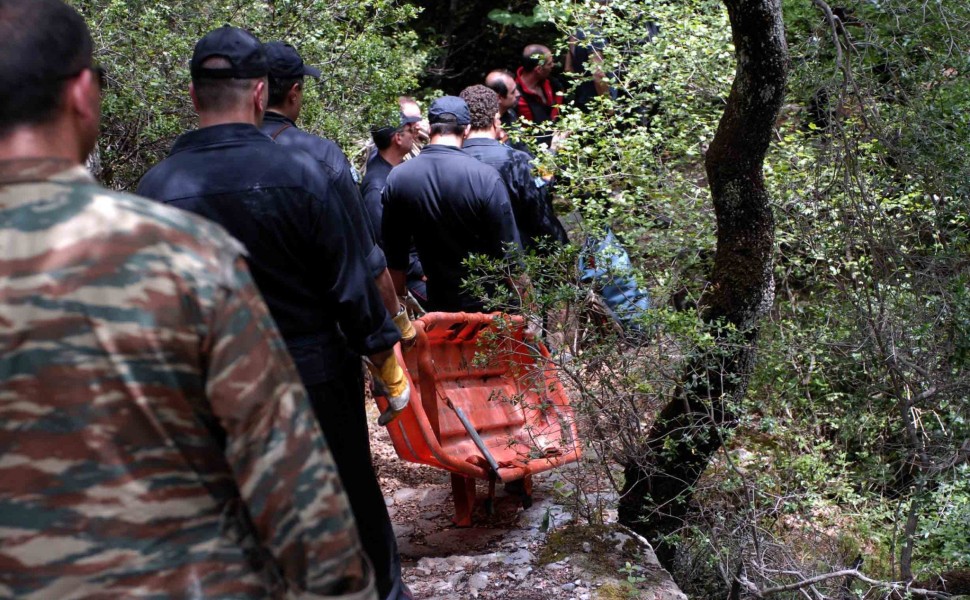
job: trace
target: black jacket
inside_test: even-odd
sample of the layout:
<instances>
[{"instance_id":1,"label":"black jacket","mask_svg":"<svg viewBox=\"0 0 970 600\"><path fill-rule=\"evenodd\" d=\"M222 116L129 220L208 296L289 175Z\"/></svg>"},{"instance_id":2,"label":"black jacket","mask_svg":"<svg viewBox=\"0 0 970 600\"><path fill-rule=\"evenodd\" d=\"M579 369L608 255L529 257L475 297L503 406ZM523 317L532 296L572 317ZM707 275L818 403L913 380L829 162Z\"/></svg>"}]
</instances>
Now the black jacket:
<instances>
[{"instance_id":1,"label":"black jacket","mask_svg":"<svg viewBox=\"0 0 970 600\"><path fill-rule=\"evenodd\" d=\"M464 152L497 170L505 183L513 209L520 238L526 250L537 250L540 238L547 237L552 241L564 244L568 243L568 237L562 225L556 217L548 192L548 186L545 181L534 176L528 154L512 148L490 138L471 138L465 140L463 147Z\"/></svg>"},{"instance_id":2,"label":"black jacket","mask_svg":"<svg viewBox=\"0 0 970 600\"><path fill-rule=\"evenodd\" d=\"M229 124L204 128L180 135L168 157L145 175L138 187L138 194L188 210L218 222L246 247L248 265L306 385L312 385L333 378L356 353L371 354L391 348L400 335L384 307L365 260L357 231L336 191L309 154L278 145L251 124Z\"/></svg>"},{"instance_id":3,"label":"black jacket","mask_svg":"<svg viewBox=\"0 0 970 600\"><path fill-rule=\"evenodd\" d=\"M433 144L425 147L418 156L394 168L389 175L383 193L383 236L389 268L404 271L408 268L408 251L413 238L427 279L428 303L431 310L479 312L484 308L480 301L461 290L461 283L469 274L462 261L472 254L483 254L498 258L504 257L508 247L521 248L512 209L504 183L496 170L474 159L455 147Z\"/></svg>"},{"instance_id":4,"label":"black jacket","mask_svg":"<svg viewBox=\"0 0 970 600\"><path fill-rule=\"evenodd\" d=\"M278 144L302 150L315 159L322 168L326 176L334 186L349 215L363 245L363 250L373 277L379 276L386 267L386 261L370 222L364 213L364 207L356 175L346 156L335 142L306 132L296 126L292 120L276 112L266 112L260 129Z\"/></svg>"}]
</instances>

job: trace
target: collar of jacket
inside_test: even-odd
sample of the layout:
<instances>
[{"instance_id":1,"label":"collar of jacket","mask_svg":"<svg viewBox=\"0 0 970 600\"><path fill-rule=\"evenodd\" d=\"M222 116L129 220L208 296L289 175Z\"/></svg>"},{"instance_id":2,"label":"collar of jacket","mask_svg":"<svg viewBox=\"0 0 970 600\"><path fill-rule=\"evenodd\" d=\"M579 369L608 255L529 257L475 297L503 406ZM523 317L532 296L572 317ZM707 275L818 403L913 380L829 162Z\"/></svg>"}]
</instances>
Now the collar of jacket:
<instances>
[{"instance_id":1,"label":"collar of jacket","mask_svg":"<svg viewBox=\"0 0 970 600\"><path fill-rule=\"evenodd\" d=\"M28 158L0 161L0 185L45 181L94 183L94 179L85 167L67 159L38 157L40 158Z\"/></svg>"},{"instance_id":2,"label":"collar of jacket","mask_svg":"<svg viewBox=\"0 0 970 600\"><path fill-rule=\"evenodd\" d=\"M172 147L171 154L175 154L184 151L229 142L259 142L272 143L271 139L260 131L256 126L246 123L231 123L211 126L188 132L180 136Z\"/></svg>"}]
</instances>

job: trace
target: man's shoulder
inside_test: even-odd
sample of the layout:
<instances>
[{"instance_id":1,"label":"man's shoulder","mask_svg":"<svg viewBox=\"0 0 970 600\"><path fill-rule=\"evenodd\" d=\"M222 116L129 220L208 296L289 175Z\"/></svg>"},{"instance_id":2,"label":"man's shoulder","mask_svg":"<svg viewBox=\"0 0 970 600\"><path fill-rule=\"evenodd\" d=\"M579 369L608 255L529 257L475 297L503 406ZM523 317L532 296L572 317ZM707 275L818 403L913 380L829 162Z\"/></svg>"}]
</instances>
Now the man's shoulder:
<instances>
[{"instance_id":1,"label":"man's shoulder","mask_svg":"<svg viewBox=\"0 0 970 600\"><path fill-rule=\"evenodd\" d=\"M79 183L62 183L51 181L26 186L17 193L30 195L18 206L23 213L18 220L20 229L56 231L60 242L73 238L84 247L103 245L131 255L150 246L166 245L166 250L158 246L158 251L169 254L184 252L208 256L239 255L244 253L244 248L218 224L183 210L167 206L137 195L107 189L93 182Z\"/></svg>"},{"instance_id":2,"label":"man's shoulder","mask_svg":"<svg viewBox=\"0 0 970 600\"><path fill-rule=\"evenodd\" d=\"M116 211L127 217L117 221L115 225L136 228L151 226L156 229L161 237L171 237L188 246L188 239L200 241L199 246L207 245L219 250L227 250L234 253L241 254L245 252L241 244L234 239L223 227L215 222L190 212L156 202L138 195L108 190L95 185L97 189L91 194L96 197L102 196L114 204L113 208L95 201L94 208L109 215ZM111 227L111 223L106 223L106 227Z\"/></svg>"},{"instance_id":3,"label":"man's shoulder","mask_svg":"<svg viewBox=\"0 0 970 600\"><path fill-rule=\"evenodd\" d=\"M173 154L148 171L139 183L136 193L153 199L167 202L183 198L203 197L215 193L230 193L258 187L265 190L276 188L303 189L314 195L325 195L328 184L315 159L301 148L274 144L267 138L266 143L252 143L224 149L216 148Z\"/></svg>"},{"instance_id":4,"label":"man's shoulder","mask_svg":"<svg viewBox=\"0 0 970 600\"><path fill-rule=\"evenodd\" d=\"M362 191L374 188L382 188L391 172L393 168L383 160L372 160L368 161L366 172L361 183L361 187Z\"/></svg>"},{"instance_id":5,"label":"man's shoulder","mask_svg":"<svg viewBox=\"0 0 970 600\"><path fill-rule=\"evenodd\" d=\"M307 153L317 161L336 170L345 168L345 163L350 164L341 148L333 140L311 133L296 126L291 126L280 133L275 139L278 144L284 146L291 145Z\"/></svg>"}]
</instances>

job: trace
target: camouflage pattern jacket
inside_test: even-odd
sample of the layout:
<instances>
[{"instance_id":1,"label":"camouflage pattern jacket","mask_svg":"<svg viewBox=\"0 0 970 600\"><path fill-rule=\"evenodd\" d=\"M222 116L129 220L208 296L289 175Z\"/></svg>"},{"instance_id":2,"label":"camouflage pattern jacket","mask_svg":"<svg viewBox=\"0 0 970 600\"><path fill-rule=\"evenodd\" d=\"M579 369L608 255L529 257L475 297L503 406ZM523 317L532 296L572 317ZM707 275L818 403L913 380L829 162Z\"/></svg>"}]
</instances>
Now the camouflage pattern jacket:
<instances>
[{"instance_id":1,"label":"camouflage pattern jacket","mask_svg":"<svg viewBox=\"0 0 970 600\"><path fill-rule=\"evenodd\" d=\"M0 597L37 598L212 598L327 597L374 599L373 571L361 552L355 525L332 459L292 363L242 260L242 247L218 226L188 213L97 186L83 168L49 160L0 161Z\"/></svg>"}]
</instances>

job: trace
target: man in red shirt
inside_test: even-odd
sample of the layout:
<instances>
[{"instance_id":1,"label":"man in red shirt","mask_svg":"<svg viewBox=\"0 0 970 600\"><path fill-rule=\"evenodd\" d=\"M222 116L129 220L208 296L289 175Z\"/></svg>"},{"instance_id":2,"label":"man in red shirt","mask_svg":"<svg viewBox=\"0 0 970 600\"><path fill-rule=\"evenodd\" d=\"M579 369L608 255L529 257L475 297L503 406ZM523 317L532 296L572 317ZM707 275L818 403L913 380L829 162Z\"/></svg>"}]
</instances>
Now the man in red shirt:
<instances>
[{"instance_id":1,"label":"man in red shirt","mask_svg":"<svg viewBox=\"0 0 970 600\"><path fill-rule=\"evenodd\" d=\"M553 57L549 49L545 46L537 44L531 44L525 47L522 57L522 66L517 69L516 80L521 95L518 101L518 114L520 118L526 119L536 124L556 120L559 115L559 107L562 103L562 96L560 92L554 89L549 77L554 67Z\"/></svg>"}]
</instances>

